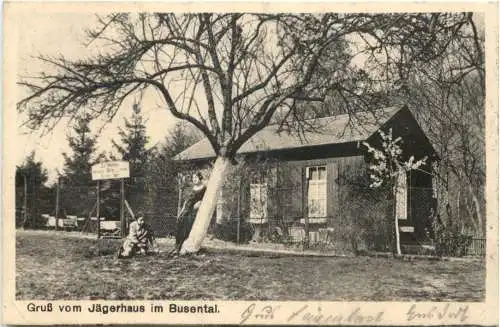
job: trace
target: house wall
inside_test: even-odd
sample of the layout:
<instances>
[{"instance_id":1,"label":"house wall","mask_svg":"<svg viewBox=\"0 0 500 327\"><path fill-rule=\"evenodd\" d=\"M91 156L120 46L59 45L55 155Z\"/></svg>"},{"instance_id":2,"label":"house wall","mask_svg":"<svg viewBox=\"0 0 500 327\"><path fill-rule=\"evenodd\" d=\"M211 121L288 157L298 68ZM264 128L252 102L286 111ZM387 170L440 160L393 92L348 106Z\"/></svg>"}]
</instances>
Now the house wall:
<instances>
[{"instance_id":1,"label":"house wall","mask_svg":"<svg viewBox=\"0 0 500 327\"><path fill-rule=\"evenodd\" d=\"M291 229L295 226L304 228L305 218L308 214L307 201L307 192L306 167L317 166L325 166L327 173L327 212L326 223L315 223L309 218L309 231L315 233L321 228L333 227L333 234L335 251L346 254L352 253L353 249L359 245L363 247L368 243L376 242L374 235L379 235L379 240L386 241L387 227L378 221L387 222L391 211L387 209L387 202L380 201L380 191L367 188L367 184L359 185L361 178L366 177L367 163L362 155L278 162L276 184L270 191L268 211L270 215L268 222L263 229L272 230L273 225L283 228L284 233L292 233ZM313 235L310 235L310 241L314 242Z\"/></svg>"},{"instance_id":2,"label":"house wall","mask_svg":"<svg viewBox=\"0 0 500 327\"><path fill-rule=\"evenodd\" d=\"M322 224L310 223L310 230L314 231L321 227L334 227L340 231L339 226L345 225L345 219L351 219L346 212L346 208L350 208L348 185L351 179L365 175L366 164L362 155L355 156L331 157L283 161L279 159L273 163L266 162L260 169L267 170L268 197L268 218L263 230L270 230L274 225L285 229L292 226L303 226L304 219L307 215L307 184L305 171L306 167L317 166L325 166L327 173L327 222ZM249 181L251 174L248 170L235 168L227 177L222 193L225 198L222 205L218 207L225 219L237 219L239 213L242 219L248 218L250 210L250 198ZM237 189L240 189L240 199L236 200Z\"/></svg>"},{"instance_id":3,"label":"house wall","mask_svg":"<svg viewBox=\"0 0 500 327\"><path fill-rule=\"evenodd\" d=\"M265 169L267 173L266 181L269 189L268 204L268 213L269 217L283 216L290 221L300 220L306 216L307 211L306 204L307 188L305 172L306 167L317 166L325 166L327 170L327 216L338 216L342 189L338 180L340 176L352 178L364 174L366 167L363 156L359 156L286 161L279 161L275 163L267 164L260 168L252 167L256 170ZM240 210L247 213L249 209L249 193L250 177L248 171L243 172L237 166L227 175L222 194L225 199L220 207L224 212L224 216L234 215L237 211L237 202L235 198L235 191L241 189Z\"/></svg>"},{"instance_id":4,"label":"house wall","mask_svg":"<svg viewBox=\"0 0 500 327\"><path fill-rule=\"evenodd\" d=\"M305 171L307 167L318 166L325 166L327 173L327 216L331 222L330 224L335 225L334 219L338 219L341 204L340 202L343 197L344 187L339 182L339 176L350 177L360 176L364 173L365 165L363 156L350 156L348 157L302 160L280 163L279 170L278 189L281 188L280 193L284 195L282 204L286 210L282 213L288 221L297 221L307 216L307 183Z\"/></svg>"},{"instance_id":5,"label":"house wall","mask_svg":"<svg viewBox=\"0 0 500 327\"><path fill-rule=\"evenodd\" d=\"M285 161L277 156L274 163L268 162L261 167L267 171L268 195L268 218L264 228L264 232L275 226L283 227L302 226L307 215L307 185L305 169L312 166L326 166L327 172L327 223L323 224L309 223L310 231L326 227L332 227L337 231L339 239L343 237L345 243L350 242L349 238L365 237L374 242L377 235L388 235L392 233L391 225L392 213L390 195L384 192L388 190L371 189L367 186L365 177L368 166L363 155L348 155L339 157L327 157L311 159L299 159ZM432 204L432 180L428 173L414 172L408 176L408 220L400 220L400 226L414 226L414 232L401 232L401 242L406 243L417 243L425 237L425 229L428 225L427 217ZM218 207L226 219L237 219L238 215L243 221L249 217L250 207L250 174L247 167L245 171L235 168L227 177L223 192L223 205ZM351 247L351 243L344 246Z\"/></svg>"}]
</instances>

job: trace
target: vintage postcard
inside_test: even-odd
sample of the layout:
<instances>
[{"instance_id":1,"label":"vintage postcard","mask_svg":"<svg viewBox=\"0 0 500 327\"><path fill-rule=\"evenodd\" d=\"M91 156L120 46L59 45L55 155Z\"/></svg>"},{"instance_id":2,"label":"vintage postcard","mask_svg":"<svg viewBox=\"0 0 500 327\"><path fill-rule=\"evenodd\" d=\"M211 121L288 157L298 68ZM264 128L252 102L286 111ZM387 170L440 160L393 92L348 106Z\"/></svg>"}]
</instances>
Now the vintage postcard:
<instances>
[{"instance_id":1,"label":"vintage postcard","mask_svg":"<svg viewBox=\"0 0 500 327\"><path fill-rule=\"evenodd\" d=\"M491 3L258 3L6 2L4 8L4 57L2 185L3 249L3 324L117 324L350 325L498 325L498 5Z\"/></svg>"}]
</instances>

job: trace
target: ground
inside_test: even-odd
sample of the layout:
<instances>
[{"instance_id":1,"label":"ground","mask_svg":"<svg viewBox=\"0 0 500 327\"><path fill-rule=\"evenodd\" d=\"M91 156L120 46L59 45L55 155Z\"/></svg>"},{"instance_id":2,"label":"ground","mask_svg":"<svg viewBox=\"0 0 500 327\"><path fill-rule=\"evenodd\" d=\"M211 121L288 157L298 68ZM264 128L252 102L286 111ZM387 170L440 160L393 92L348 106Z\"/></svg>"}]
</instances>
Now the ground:
<instances>
[{"instance_id":1,"label":"ground","mask_svg":"<svg viewBox=\"0 0 500 327\"><path fill-rule=\"evenodd\" d=\"M424 260L405 261L391 258L353 257L302 257L279 254L232 252L208 248L202 255L172 258L167 255L169 248L162 248L162 254L123 260L116 259L114 254L119 242L115 240L99 240L89 237L77 237L59 232L18 231L16 237L16 296L17 300L94 299L159 299L256 300L313 300L336 301L483 301L485 292L485 266L483 260L434 261Z\"/></svg>"}]
</instances>

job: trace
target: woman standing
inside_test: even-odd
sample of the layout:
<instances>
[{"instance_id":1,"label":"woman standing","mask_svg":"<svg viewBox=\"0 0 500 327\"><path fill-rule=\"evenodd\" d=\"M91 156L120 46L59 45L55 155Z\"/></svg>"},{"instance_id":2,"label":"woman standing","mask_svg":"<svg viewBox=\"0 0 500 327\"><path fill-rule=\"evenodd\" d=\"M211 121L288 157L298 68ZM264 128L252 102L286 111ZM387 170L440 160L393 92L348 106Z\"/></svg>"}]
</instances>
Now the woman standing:
<instances>
[{"instance_id":1,"label":"woman standing","mask_svg":"<svg viewBox=\"0 0 500 327\"><path fill-rule=\"evenodd\" d=\"M199 207L203 198L206 188L206 187L203 183L203 178L200 172L196 172L192 177L193 187L190 194L184 203L184 204L177 219L176 246L175 250L178 254L182 247L182 245L189 235L193 225Z\"/></svg>"}]
</instances>

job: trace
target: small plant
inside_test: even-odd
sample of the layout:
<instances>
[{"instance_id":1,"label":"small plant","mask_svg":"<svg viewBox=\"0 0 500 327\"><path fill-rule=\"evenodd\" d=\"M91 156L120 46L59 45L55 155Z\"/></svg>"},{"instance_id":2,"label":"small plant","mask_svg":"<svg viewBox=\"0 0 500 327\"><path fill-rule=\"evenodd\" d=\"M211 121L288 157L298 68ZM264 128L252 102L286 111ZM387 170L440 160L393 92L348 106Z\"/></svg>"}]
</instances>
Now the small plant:
<instances>
[{"instance_id":1,"label":"small plant","mask_svg":"<svg viewBox=\"0 0 500 327\"><path fill-rule=\"evenodd\" d=\"M435 246L435 253L439 256L448 256L461 257L466 255L468 247L472 244L472 236L463 234L452 226L445 226L440 219L438 215L432 213L431 222L432 220L431 229L426 232Z\"/></svg>"},{"instance_id":2,"label":"small plant","mask_svg":"<svg viewBox=\"0 0 500 327\"><path fill-rule=\"evenodd\" d=\"M235 219L224 219L221 223L216 225L214 233L215 237L222 240L232 242L238 242L238 221ZM250 223L243 221L239 222L239 243L248 243L252 239L253 233L253 229Z\"/></svg>"}]
</instances>

